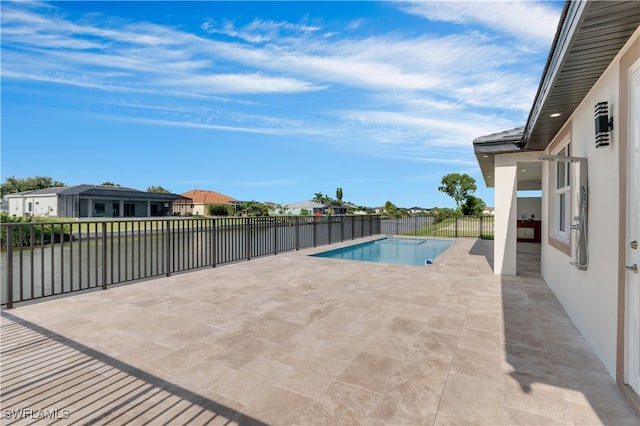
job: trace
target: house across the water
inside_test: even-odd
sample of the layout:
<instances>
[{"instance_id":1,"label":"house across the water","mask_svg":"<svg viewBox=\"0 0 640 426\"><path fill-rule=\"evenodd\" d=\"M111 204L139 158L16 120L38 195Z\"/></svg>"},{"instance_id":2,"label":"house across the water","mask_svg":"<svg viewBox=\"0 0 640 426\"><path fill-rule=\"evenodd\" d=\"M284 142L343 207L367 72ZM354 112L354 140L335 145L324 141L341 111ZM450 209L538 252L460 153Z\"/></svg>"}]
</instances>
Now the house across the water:
<instances>
[{"instance_id":1,"label":"house across the water","mask_svg":"<svg viewBox=\"0 0 640 426\"><path fill-rule=\"evenodd\" d=\"M37 216L71 218L106 218L129 217L152 217L171 216L173 209L173 204L176 200L189 201L186 197L176 194L146 192L126 187L82 184L68 187L54 187L9 194L5 197L8 201L8 214L16 217Z\"/></svg>"}]
</instances>

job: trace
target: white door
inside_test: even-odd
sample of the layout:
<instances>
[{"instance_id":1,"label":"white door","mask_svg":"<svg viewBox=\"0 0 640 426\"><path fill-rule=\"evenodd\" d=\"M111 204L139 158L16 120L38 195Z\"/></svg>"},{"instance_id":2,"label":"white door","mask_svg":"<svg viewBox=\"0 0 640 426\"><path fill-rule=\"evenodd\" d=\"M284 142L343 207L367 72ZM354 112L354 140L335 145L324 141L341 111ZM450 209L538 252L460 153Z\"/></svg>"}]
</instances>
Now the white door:
<instances>
[{"instance_id":1,"label":"white door","mask_svg":"<svg viewBox=\"0 0 640 426\"><path fill-rule=\"evenodd\" d=\"M628 202L627 209L626 262L626 285L627 293L626 297L627 303L626 309L627 313L626 323L626 382L640 395L640 270L640 250L637 245L640 241L640 60L631 68L630 83L629 128L629 137L627 198Z\"/></svg>"}]
</instances>

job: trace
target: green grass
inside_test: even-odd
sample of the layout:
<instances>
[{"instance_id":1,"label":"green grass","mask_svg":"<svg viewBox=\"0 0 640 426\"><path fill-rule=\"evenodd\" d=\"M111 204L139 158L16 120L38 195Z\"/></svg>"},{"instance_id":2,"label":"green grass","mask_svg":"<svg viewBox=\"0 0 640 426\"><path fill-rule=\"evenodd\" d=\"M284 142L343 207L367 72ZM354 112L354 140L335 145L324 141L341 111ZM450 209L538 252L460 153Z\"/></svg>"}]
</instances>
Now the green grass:
<instances>
[{"instance_id":1,"label":"green grass","mask_svg":"<svg viewBox=\"0 0 640 426\"><path fill-rule=\"evenodd\" d=\"M417 230L406 234L407 235L446 237L454 238L457 237L480 237L480 222L479 218L465 217L451 217L436 223L428 224ZM489 219L483 218L482 229L482 239L493 239L493 218Z\"/></svg>"}]
</instances>

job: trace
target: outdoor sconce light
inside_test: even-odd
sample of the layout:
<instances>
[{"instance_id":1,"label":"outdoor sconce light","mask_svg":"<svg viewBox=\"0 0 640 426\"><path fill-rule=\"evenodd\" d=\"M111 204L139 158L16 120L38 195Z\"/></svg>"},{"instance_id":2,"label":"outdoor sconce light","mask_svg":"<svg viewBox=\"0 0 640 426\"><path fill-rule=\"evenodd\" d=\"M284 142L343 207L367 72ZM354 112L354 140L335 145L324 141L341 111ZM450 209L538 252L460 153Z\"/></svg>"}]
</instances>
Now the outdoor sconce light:
<instances>
[{"instance_id":1,"label":"outdoor sconce light","mask_svg":"<svg viewBox=\"0 0 640 426\"><path fill-rule=\"evenodd\" d=\"M609 146L610 140L610 132L613 128L613 117L609 117L608 106L608 102L598 102L594 107L595 125L595 143L597 148Z\"/></svg>"}]
</instances>

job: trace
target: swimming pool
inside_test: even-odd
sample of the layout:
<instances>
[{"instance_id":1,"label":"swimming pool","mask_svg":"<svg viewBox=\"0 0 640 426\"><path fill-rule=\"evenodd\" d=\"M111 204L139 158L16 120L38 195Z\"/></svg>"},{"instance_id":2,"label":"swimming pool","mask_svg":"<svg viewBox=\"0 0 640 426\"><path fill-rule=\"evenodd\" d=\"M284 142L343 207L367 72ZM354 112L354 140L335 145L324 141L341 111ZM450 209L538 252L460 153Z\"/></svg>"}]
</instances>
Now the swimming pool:
<instances>
[{"instance_id":1,"label":"swimming pool","mask_svg":"<svg viewBox=\"0 0 640 426\"><path fill-rule=\"evenodd\" d=\"M362 261L383 263L387 263L422 266L426 264L430 261L433 262L435 258L456 242L453 240L420 239L408 238L386 238L378 240L333 250L315 254L311 256L330 258Z\"/></svg>"}]
</instances>

